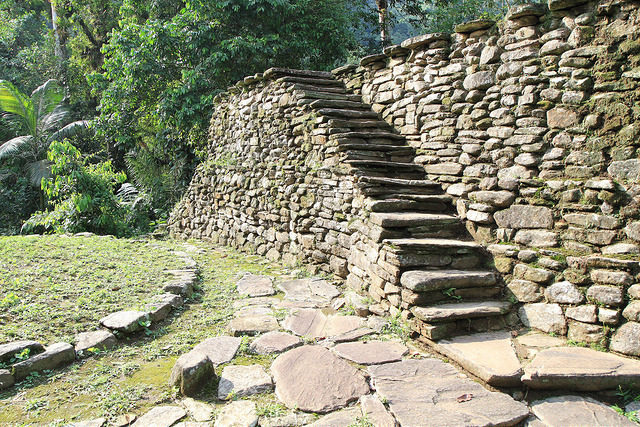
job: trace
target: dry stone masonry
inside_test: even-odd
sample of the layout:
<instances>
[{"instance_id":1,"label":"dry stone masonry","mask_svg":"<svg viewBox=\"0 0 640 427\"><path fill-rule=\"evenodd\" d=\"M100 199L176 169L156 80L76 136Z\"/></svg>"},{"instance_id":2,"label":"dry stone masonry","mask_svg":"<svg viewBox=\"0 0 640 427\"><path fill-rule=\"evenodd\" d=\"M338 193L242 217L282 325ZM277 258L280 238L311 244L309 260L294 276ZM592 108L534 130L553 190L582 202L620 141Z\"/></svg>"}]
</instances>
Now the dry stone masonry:
<instances>
[{"instance_id":1,"label":"dry stone masonry","mask_svg":"<svg viewBox=\"0 0 640 427\"><path fill-rule=\"evenodd\" d=\"M638 150L640 143L640 12L637 2L624 0L596 2L549 0L549 4L516 5L500 23L480 19L458 26L455 34L426 34L385 49L383 53L363 58L359 66L344 66L332 73L275 69L245 79L217 98L211 122L208 160L200 166L185 197L175 209L170 226L175 236L209 239L292 264L306 263L345 279L350 288L365 296L367 312L403 316L427 340L434 341L465 333L505 329L518 324L633 356L640 356L640 160Z\"/></svg>"}]
</instances>

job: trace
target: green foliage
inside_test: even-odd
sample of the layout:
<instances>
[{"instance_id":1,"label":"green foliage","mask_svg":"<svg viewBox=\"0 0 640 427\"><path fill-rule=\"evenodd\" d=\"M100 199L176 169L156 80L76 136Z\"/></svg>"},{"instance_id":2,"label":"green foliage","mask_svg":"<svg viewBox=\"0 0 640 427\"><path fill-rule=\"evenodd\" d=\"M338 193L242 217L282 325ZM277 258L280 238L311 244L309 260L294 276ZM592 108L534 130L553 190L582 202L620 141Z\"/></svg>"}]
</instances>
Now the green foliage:
<instances>
[{"instance_id":1,"label":"green foliage","mask_svg":"<svg viewBox=\"0 0 640 427\"><path fill-rule=\"evenodd\" d=\"M41 228L46 231L75 233L85 231L122 236L131 234L132 230L127 220L130 216L129 206L121 202L115 195L115 189L126 181L126 175L122 172L114 172L110 161L90 165L83 159L79 150L66 140L61 142L55 141L51 144L48 156L53 177L43 180L42 187L52 209L51 211L37 212L26 222L23 228L27 232Z\"/></svg>"}]
</instances>

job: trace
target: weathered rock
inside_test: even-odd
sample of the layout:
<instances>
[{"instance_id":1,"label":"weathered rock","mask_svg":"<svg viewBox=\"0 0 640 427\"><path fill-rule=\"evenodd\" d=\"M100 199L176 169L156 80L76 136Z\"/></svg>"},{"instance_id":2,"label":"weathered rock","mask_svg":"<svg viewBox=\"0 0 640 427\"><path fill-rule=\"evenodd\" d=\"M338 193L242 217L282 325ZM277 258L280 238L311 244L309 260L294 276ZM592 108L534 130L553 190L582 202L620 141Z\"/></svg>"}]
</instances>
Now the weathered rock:
<instances>
[{"instance_id":1,"label":"weathered rock","mask_svg":"<svg viewBox=\"0 0 640 427\"><path fill-rule=\"evenodd\" d=\"M599 425L622 426L636 426L636 424L619 414L608 406L589 397L567 395L548 398L543 400L535 401L531 404L532 413L545 425L551 427L560 427L570 425L593 426Z\"/></svg>"},{"instance_id":2,"label":"weathered rock","mask_svg":"<svg viewBox=\"0 0 640 427\"><path fill-rule=\"evenodd\" d=\"M440 341L436 344L435 349L456 362L489 384L495 386L506 387L519 386L522 369L511 342L511 334L507 332L488 332L462 336Z\"/></svg>"},{"instance_id":3,"label":"weathered rock","mask_svg":"<svg viewBox=\"0 0 640 427\"><path fill-rule=\"evenodd\" d=\"M207 339L196 345L192 351L196 352L200 352L206 355L213 364L215 366L229 362L234 358L241 344L242 340L241 338L226 336L220 336Z\"/></svg>"},{"instance_id":4,"label":"weathered rock","mask_svg":"<svg viewBox=\"0 0 640 427\"><path fill-rule=\"evenodd\" d=\"M496 212L493 216L498 227L509 228L549 228L553 227L553 214L550 208L542 206L516 205L512 205L507 209Z\"/></svg>"},{"instance_id":5,"label":"weathered rock","mask_svg":"<svg viewBox=\"0 0 640 427\"><path fill-rule=\"evenodd\" d=\"M21 340L0 345L0 363L8 362L16 355L21 353L26 350L28 350L30 355L38 354L44 351L45 349L43 345L35 341L29 340Z\"/></svg>"},{"instance_id":6,"label":"weathered rock","mask_svg":"<svg viewBox=\"0 0 640 427\"><path fill-rule=\"evenodd\" d=\"M476 19L456 25L454 31L458 33L470 33L476 31L488 29L495 25L495 21L488 19Z\"/></svg>"},{"instance_id":7,"label":"weathered rock","mask_svg":"<svg viewBox=\"0 0 640 427\"><path fill-rule=\"evenodd\" d=\"M148 315L146 312L138 311L120 311L111 314L101 319L100 322L103 326L109 329L125 333L132 333L143 329L143 323L148 320Z\"/></svg>"},{"instance_id":8,"label":"weathered rock","mask_svg":"<svg viewBox=\"0 0 640 427\"><path fill-rule=\"evenodd\" d=\"M599 303L611 306L618 306L622 304L624 300L624 296L623 289L619 287L613 286L595 285L590 287L587 291L587 296L589 299Z\"/></svg>"},{"instance_id":9,"label":"weathered rock","mask_svg":"<svg viewBox=\"0 0 640 427\"><path fill-rule=\"evenodd\" d=\"M524 369L525 373L522 379L523 383L531 388L540 389L565 389L581 391L593 391L617 388L619 384L634 383L640 380L640 362L638 361L586 348L576 347L558 347L540 351Z\"/></svg>"},{"instance_id":10,"label":"weathered rock","mask_svg":"<svg viewBox=\"0 0 640 427\"><path fill-rule=\"evenodd\" d=\"M563 314L562 308L557 304L534 303L532 304L526 304L521 307L518 312L521 320L525 326L538 329L548 333L566 334L567 329L566 320Z\"/></svg>"},{"instance_id":11,"label":"weathered rock","mask_svg":"<svg viewBox=\"0 0 640 427\"><path fill-rule=\"evenodd\" d=\"M13 374L16 380L19 381L27 377L30 373L45 370L52 370L60 366L73 362L75 359L75 351L73 346L67 343L56 343L46 348L45 351L13 365Z\"/></svg>"},{"instance_id":12,"label":"weathered rock","mask_svg":"<svg viewBox=\"0 0 640 427\"><path fill-rule=\"evenodd\" d=\"M627 292L630 298L635 299L640 299L640 284L636 284L629 287L629 288Z\"/></svg>"},{"instance_id":13,"label":"weathered rock","mask_svg":"<svg viewBox=\"0 0 640 427\"><path fill-rule=\"evenodd\" d=\"M628 273L619 271L592 270L590 275L593 282L601 284L616 285L624 286L625 285L631 285L634 281L633 276Z\"/></svg>"},{"instance_id":14,"label":"weathered rock","mask_svg":"<svg viewBox=\"0 0 640 427\"><path fill-rule=\"evenodd\" d=\"M636 159L629 159L631 160L616 161L612 161L607 170L610 175L615 179L619 181L630 181L632 182L640 180L640 160Z\"/></svg>"},{"instance_id":15,"label":"weathered rock","mask_svg":"<svg viewBox=\"0 0 640 427\"><path fill-rule=\"evenodd\" d=\"M408 348L399 342L387 341L370 341L368 342L357 342L338 344L333 349L335 353L341 357L361 365L367 365L387 363L401 360L403 356L408 353Z\"/></svg>"},{"instance_id":16,"label":"weathered rock","mask_svg":"<svg viewBox=\"0 0 640 427\"><path fill-rule=\"evenodd\" d=\"M575 111L562 108L558 107L548 111L547 114L547 123L550 128L558 128L562 129L567 128L574 126L578 124L578 116Z\"/></svg>"},{"instance_id":17,"label":"weathered rock","mask_svg":"<svg viewBox=\"0 0 640 427\"><path fill-rule=\"evenodd\" d=\"M256 297L275 295L275 290L271 278L264 276L255 275L248 273L239 280L236 285L239 293L244 296Z\"/></svg>"},{"instance_id":18,"label":"weathered rock","mask_svg":"<svg viewBox=\"0 0 640 427\"><path fill-rule=\"evenodd\" d=\"M519 302L535 302L539 301L543 298L543 294L539 285L538 284L527 280L514 279L506 286L513 294Z\"/></svg>"},{"instance_id":19,"label":"weathered rock","mask_svg":"<svg viewBox=\"0 0 640 427\"><path fill-rule=\"evenodd\" d=\"M216 417L214 427L253 427L257 426L258 420L255 403L247 400L238 400L225 405Z\"/></svg>"},{"instance_id":20,"label":"weathered rock","mask_svg":"<svg viewBox=\"0 0 640 427\"><path fill-rule=\"evenodd\" d=\"M101 427L105 425L107 421L106 418L97 418L97 419L75 422L66 425L65 427Z\"/></svg>"},{"instance_id":21,"label":"weathered rock","mask_svg":"<svg viewBox=\"0 0 640 427\"><path fill-rule=\"evenodd\" d=\"M285 293L285 298L294 301L311 302L321 306L328 306L332 300L340 295L340 290L336 287L321 279L300 279L281 283L277 286Z\"/></svg>"},{"instance_id":22,"label":"weathered rock","mask_svg":"<svg viewBox=\"0 0 640 427\"><path fill-rule=\"evenodd\" d=\"M326 427L347 426L356 424L362 416L362 413L359 407L352 407L331 413L322 417L317 421L309 425L311 427Z\"/></svg>"},{"instance_id":23,"label":"weathered rock","mask_svg":"<svg viewBox=\"0 0 640 427\"><path fill-rule=\"evenodd\" d=\"M186 396L194 396L206 384L217 379L214 368L214 365L207 355L198 351L192 350L178 358L172 369L169 383L179 388L181 393Z\"/></svg>"},{"instance_id":24,"label":"weathered rock","mask_svg":"<svg viewBox=\"0 0 640 427\"><path fill-rule=\"evenodd\" d=\"M565 314L567 318L573 319L581 322L594 323L598 320L596 315L597 307L594 305L583 305L575 307L569 307L565 310Z\"/></svg>"},{"instance_id":25,"label":"weathered rock","mask_svg":"<svg viewBox=\"0 0 640 427\"><path fill-rule=\"evenodd\" d=\"M179 420L187 415L186 411L182 408L178 406L156 406L144 415L137 419L133 425L135 427L146 427L150 426L159 427L169 427L175 424Z\"/></svg>"},{"instance_id":26,"label":"weathered rock","mask_svg":"<svg viewBox=\"0 0 640 427\"><path fill-rule=\"evenodd\" d=\"M634 322L640 322L640 301L631 301L626 307L621 314L628 320Z\"/></svg>"},{"instance_id":27,"label":"weathered rock","mask_svg":"<svg viewBox=\"0 0 640 427\"><path fill-rule=\"evenodd\" d=\"M294 412L286 415L274 417L261 417L259 421L260 427L296 427L309 425L315 421L317 417L312 414L308 414L300 412Z\"/></svg>"},{"instance_id":28,"label":"weathered rock","mask_svg":"<svg viewBox=\"0 0 640 427\"><path fill-rule=\"evenodd\" d=\"M271 378L265 371L261 365L251 365L247 366L241 365L230 365L225 367L220 377L218 388L218 399L223 400L229 399L230 396L239 397L248 396L265 392L273 389L273 383Z\"/></svg>"},{"instance_id":29,"label":"weathered rock","mask_svg":"<svg viewBox=\"0 0 640 427\"><path fill-rule=\"evenodd\" d=\"M502 393L490 392L479 384L468 379L460 378L458 371L451 366L436 359L425 359L421 360L410 360L369 367L368 370L378 394L387 401L390 409L400 424L410 426L424 425L425 420L429 420L429 424L441 426L466 425L514 425L526 418L529 413L528 408L523 404Z\"/></svg>"},{"instance_id":30,"label":"weathered rock","mask_svg":"<svg viewBox=\"0 0 640 427\"><path fill-rule=\"evenodd\" d=\"M333 337L359 329L363 324L362 318L355 316L342 316L334 314L326 315L322 310L312 309L302 309L294 312L284 320L283 327L299 336L303 336L313 338L324 338Z\"/></svg>"},{"instance_id":31,"label":"weathered rock","mask_svg":"<svg viewBox=\"0 0 640 427\"><path fill-rule=\"evenodd\" d=\"M524 264L519 264L515 266L513 274L517 278L527 280L538 283L546 284L551 282L554 278L554 274L547 270L536 268L530 267Z\"/></svg>"},{"instance_id":32,"label":"weathered rock","mask_svg":"<svg viewBox=\"0 0 640 427\"><path fill-rule=\"evenodd\" d=\"M339 409L369 392L369 388L362 374L343 360L334 355L328 350L315 346L303 346L286 352L276 358L271 369L276 386L276 395L285 405L309 412L326 413Z\"/></svg>"},{"instance_id":33,"label":"weathered rock","mask_svg":"<svg viewBox=\"0 0 640 427\"><path fill-rule=\"evenodd\" d=\"M519 230L516 234L514 241L520 244L532 247L538 247L543 248L556 247L558 244L558 237L556 233L542 230Z\"/></svg>"},{"instance_id":34,"label":"weathered rock","mask_svg":"<svg viewBox=\"0 0 640 427\"><path fill-rule=\"evenodd\" d=\"M273 331L265 334L256 339L250 346L250 351L257 354L263 354L281 353L296 347L302 344L302 340L299 338L285 332Z\"/></svg>"},{"instance_id":35,"label":"weathered rock","mask_svg":"<svg viewBox=\"0 0 640 427\"><path fill-rule=\"evenodd\" d=\"M87 355L86 352L90 352L94 349L98 350L105 350L114 347L117 343L116 337L111 332L104 330L96 330L98 331L85 332L81 333L76 336L76 341L75 350L77 354Z\"/></svg>"},{"instance_id":36,"label":"weathered rock","mask_svg":"<svg viewBox=\"0 0 640 427\"><path fill-rule=\"evenodd\" d=\"M244 335L253 335L273 331L279 329L279 324L275 317L267 314L268 315L254 315L234 318L229 325L229 329L235 336Z\"/></svg>"},{"instance_id":37,"label":"weathered rock","mask_svg":"<svg viewBox=\"0 0 640 427\"><path fill-rule=\"evenodd\" d=\"M556 282L545 289L545 296L549 302L565 304L581 304L584 300L584 296L577 287L570 282L566 281L561 282Z\"/></svg>"},{"instance_id":38,"label":"weathered rock","mask_svg":"<svg viewBox=\"0 0 640 427\"><path fill-rule=\"evenodd\" d=\"M568 331L568 339L577 342L603 344L606 340L606 336L603 326L573 321L570 321Z\"/></svg>"},{"instance_id":39,"label":"weathered rock","mask_svg":"<svg viewBox=\"0 0 640 427\"><path fill-rule=\"evenodd\" d=\"M587 2L587 0L548 0L548 5L550 10L552 11L571 8L572 7L580 5Z\"/></svg>"},{"instance_id":40,"label":"weathered rock","mask_svg":"<svg viewBox=\"0 0 640 427\"><path fill-rule=\"evenodd\" d=\"M640 242L640 221L633 221L635 222L630 222L625 228L625 232L629 238L634 240L635 241Z\"/></svg>"},{"instance_id":41,"label":"weathered rock","mask_svg":"<svg viewBox=\"0 0 640 427\"><path fill-rule=\"evenodd\" d=\"M359 402L361 406L362 416L371 422L374 426L383 427L396 427L396 423L394 418L387 410L379 399L372 395L366 395L361 397Z\"/></svg>"},{"instance_id":42,"label":"weathered rock","mask_svg":"<svg viewBox=\"0 0 640 427\"><path fill-rule=\"evenodd\" d=\"M616 331L611 340L610 347L611 350L628 355L635 356L640 356L640 323L634 322L627 322L619 328Z\"/></svg>"},{"instance_id":43,"label":"weathered rock","mask_svg":"<svg viewBox=\"0 0 640 427\"><path fill-rule=\"evenodd\" d=\"M476 191L469 194L470 199L477 201L478 203L482 203L497 207L498 208L503 208L509 206L515 199L515 194L509 191Z\"/></svg>"},{"instance_id":44,"label":"weathered rock","mask_svg":"<svg viewBox=\"0 0 640 427\"><path fill-rule=\"evenodd\" d=\"M182 406L184 407L190 416L192 418L197 422L203 422L210 421L213 417L214 411L214 407L210 405L203 402L197 401L191 398L186 398L181 401Z\"/></svg>"},{"instance_id":45,"label":"weathered rock","mask_svg":"<svg viewBox=\"0 0 640 427\"><path fill-rule=\"evenodd\" d=\"M0 390L13 386L15 382L15 380L13 376L9 370L5 369L0 369Z\"/></svg>"}]
</instances>

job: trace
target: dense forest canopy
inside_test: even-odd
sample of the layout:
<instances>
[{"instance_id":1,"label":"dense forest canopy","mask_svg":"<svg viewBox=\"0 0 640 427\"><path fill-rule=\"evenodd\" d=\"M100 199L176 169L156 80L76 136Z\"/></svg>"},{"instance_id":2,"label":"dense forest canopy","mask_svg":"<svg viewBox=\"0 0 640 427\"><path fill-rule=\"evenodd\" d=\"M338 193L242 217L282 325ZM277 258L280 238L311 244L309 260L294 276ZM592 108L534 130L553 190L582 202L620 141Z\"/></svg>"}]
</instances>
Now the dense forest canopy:
<instances>
[{"instance_id":1,"label":"dense forest canopy","mask_svg":"<svg viewBox=\"0 0 640 427\"><path fill-rule=\"evenodd\" d=\"M273 66L327 70L380 50L381 45L431 31L450 31L456 23L478 16L499 16L508 7L507 3L475 0L218 0L1 0L0 5L0 105L5 113L0 118L0 233L18 232L25 219L29 218L22 231L91 231L121 234L137 233L162 220L184 190L202 154L213 96L241 78ZM34 107L45 96L50 109L41 111ZM31 128L24 123L41 123Z\"/></svg>"}]
</instances>

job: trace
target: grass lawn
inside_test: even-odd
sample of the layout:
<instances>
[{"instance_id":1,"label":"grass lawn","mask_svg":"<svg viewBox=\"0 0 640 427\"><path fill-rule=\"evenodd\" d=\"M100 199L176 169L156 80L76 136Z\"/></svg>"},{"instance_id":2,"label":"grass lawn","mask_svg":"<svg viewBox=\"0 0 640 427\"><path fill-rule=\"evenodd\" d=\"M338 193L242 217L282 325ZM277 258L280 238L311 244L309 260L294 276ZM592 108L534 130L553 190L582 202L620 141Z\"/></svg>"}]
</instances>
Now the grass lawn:
<instances>
[{"instance_id":1,"label":"grass lawn","mask_svg":"<svg viewBox=\"0 0 640 427\"><path fill-rule=\"evenodd\" d=\"M276 278L288 275L289 271L260 257L247 256L228 249L215 248L202 243L194 243L202 252L191 254L201 269L201 278L197 295L183 310L174 312L150 331L122 341L119 347L59 370L33 375L20 384L0 393L0 425L62 425L66 422L84 420L104 416L113 419L120 414L131 413L141 414L157 404L174 402L178 392L167 383L173 365L178 356L186 352L203 339L222 334L233 313L232 302L239 297L234 291L236 279L245 271L269 275ZM182 266L169 253L170 249L185 250L180 242L119 240L100 237L80 238L49 236L0 238L0 300L5 301L0 309L0 343L21 338L35 338L45 343L72 338L75 332L95 327L100 317L114 310L135 307L160 290L165 277L162 270ZM275 403L273 392L256 397L259 413L277 413L283 409ZM269 363L272 359L248 354L245 345L233 363ZM204 391L201 400L215 403L215 385ZM14 294L19 299L13 303L9 294Z\"/></svg>"}]
</instances>

